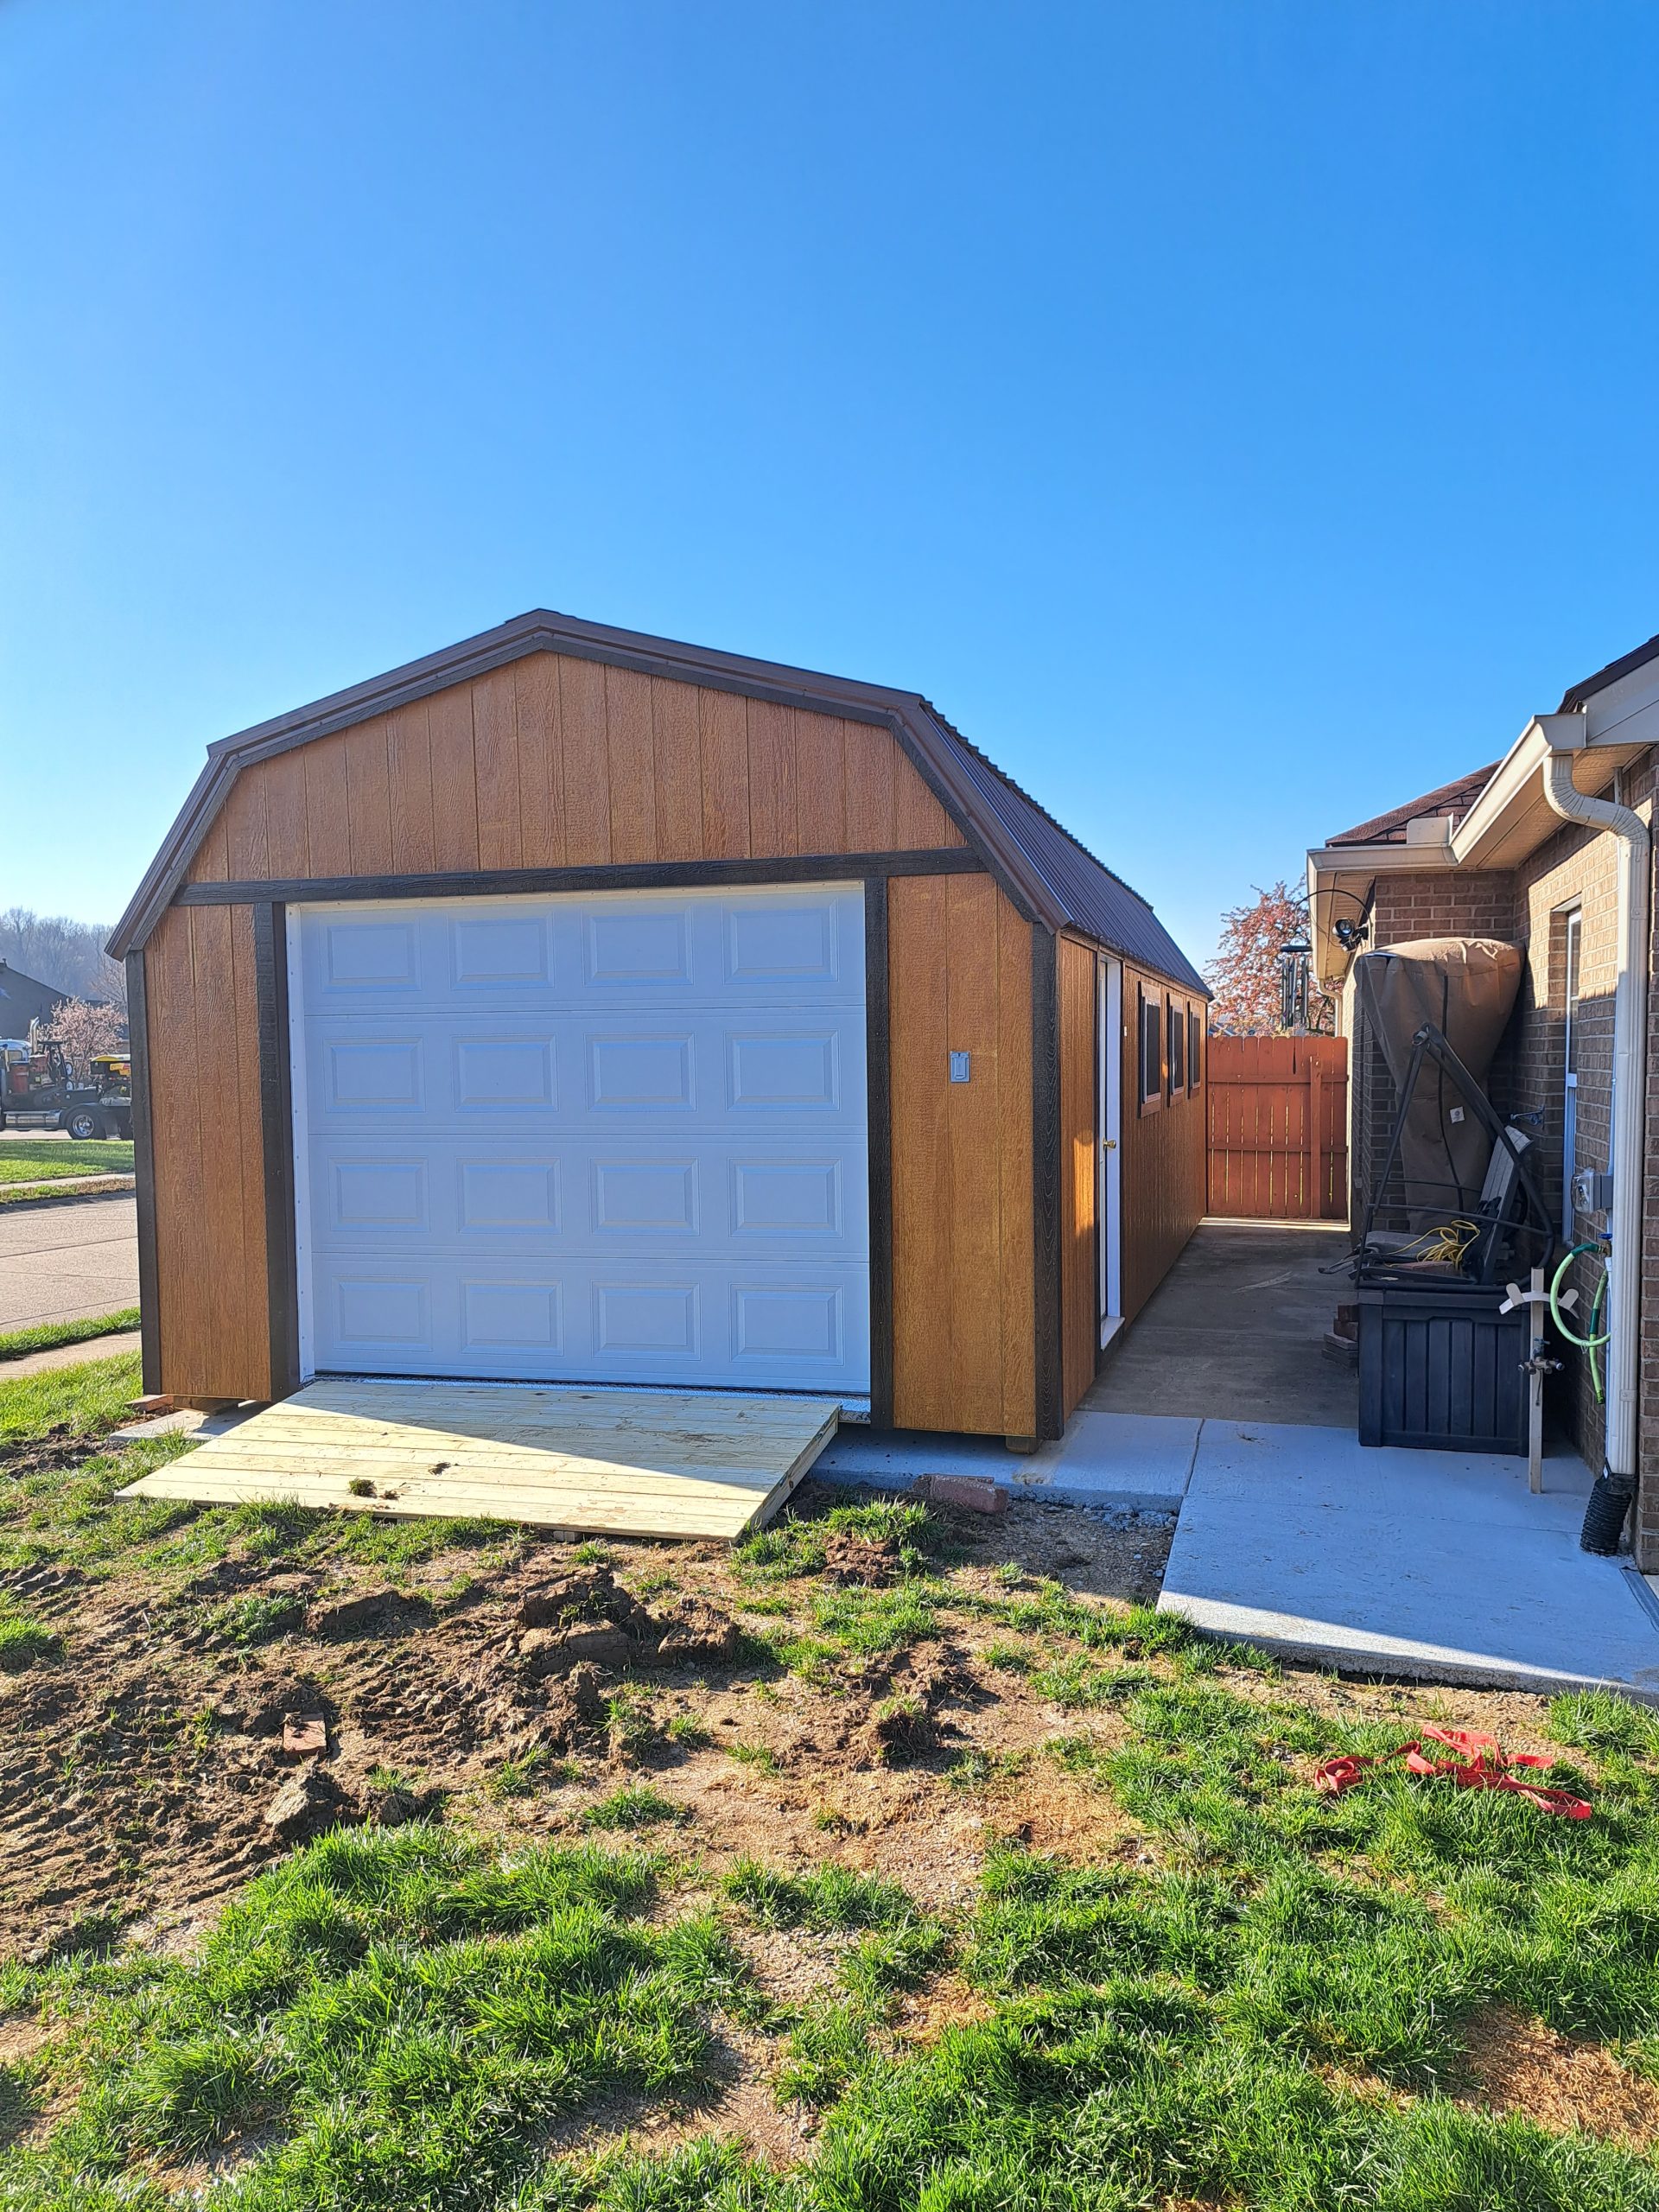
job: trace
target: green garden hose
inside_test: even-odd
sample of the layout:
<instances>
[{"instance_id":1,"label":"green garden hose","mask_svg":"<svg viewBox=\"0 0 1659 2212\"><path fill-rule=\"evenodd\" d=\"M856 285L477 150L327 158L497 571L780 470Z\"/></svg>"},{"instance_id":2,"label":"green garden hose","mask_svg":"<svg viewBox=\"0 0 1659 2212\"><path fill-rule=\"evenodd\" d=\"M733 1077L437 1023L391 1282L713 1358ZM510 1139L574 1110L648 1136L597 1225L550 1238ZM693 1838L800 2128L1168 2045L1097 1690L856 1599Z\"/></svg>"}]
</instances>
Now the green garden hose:
<instances>
[{"instance_id":1,"label":"green garden hose","mask_svg":"<svg viewBox=\"0 0 1659 2212\"><path fill-rule=\"evenodd\" d=\"M1551 1315L1560 1333L1567 1341L1587 1351L1595 1396L1599 1403L1603 1402L1604 1389L1599 1348L1608 1342L1611 1331L1595 1332L1605 1297L1608 1273L1605 1244L1599 1240L1573 1245L1561 1261L1552 1281L1549 1296ZM1575 1257L1593 1253L1601 1255L1604 1262L1588 1316L1589 1334L1577 1334L1564 1318L1559 1297L1567 1271Z\"/></svg>"}]
</instances>

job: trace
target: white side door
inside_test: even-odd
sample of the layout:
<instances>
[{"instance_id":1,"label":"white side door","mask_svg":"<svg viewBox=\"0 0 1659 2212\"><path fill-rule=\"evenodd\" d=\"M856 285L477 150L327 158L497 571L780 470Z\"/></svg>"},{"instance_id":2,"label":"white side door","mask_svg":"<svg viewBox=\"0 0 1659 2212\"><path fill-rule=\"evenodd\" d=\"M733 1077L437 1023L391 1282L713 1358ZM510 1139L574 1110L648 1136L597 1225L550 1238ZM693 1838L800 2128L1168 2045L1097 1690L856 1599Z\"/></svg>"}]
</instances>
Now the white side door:
<instances>
[{"instance_id":1,"label":"white side door","mask_svg":"<svg viewBox=\"0 0 1659 2212\"><path fill-rule=\"evenodd\" d=\"M1098 1087L1097 1116L1099 1175L1097 1201L1099 1281L1100 1344L1103 1349L1122 1325L1121 1252L1122 1007L1122 969L1120 962L1103 956L1097 963L1097 1011Z\"/></svg>"}]
</instances>

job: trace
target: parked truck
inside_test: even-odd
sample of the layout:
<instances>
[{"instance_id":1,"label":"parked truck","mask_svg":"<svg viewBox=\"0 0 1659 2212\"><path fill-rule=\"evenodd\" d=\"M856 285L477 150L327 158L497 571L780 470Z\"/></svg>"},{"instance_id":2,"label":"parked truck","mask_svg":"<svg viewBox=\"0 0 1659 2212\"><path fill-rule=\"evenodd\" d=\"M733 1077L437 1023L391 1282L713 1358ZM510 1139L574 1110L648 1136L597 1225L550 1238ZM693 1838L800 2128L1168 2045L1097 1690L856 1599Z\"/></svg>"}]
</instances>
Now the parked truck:
<instances>
[{"instance_id":1,"label":"parked truck","mask_svg":"<svg viewBox=\"0 0 1659 2212\"><path fill-rule=\"evenodd\" d=\"M131 1136L130 1058L118 1052L94 1056L85 1081L77 1079L60 1047L41 1035L34 1025L28 1039L0 1039L0 1127L62 1128L74 1140Z\"/></svg>"}]
</instances>

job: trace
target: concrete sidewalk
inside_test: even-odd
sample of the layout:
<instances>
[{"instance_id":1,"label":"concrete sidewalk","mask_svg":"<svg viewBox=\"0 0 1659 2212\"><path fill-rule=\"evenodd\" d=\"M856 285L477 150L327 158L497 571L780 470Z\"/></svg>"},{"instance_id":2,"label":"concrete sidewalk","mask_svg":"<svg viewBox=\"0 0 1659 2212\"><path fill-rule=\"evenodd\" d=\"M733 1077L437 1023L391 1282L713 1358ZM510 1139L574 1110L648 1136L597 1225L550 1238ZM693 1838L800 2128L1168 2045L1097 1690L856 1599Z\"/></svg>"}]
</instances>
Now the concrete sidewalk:
<instances>
[{"instance_id":1,"label":"concrete sidewalk","mask_svg":"<svg viewBox=\"0 0 1659 2212\"><path fill-rule=\"evenodd\" d=\"M1079 1411L1068 1425L1065 1438L1027 1455L1011 1455L999 1439L918 1432L874 1432L854 1425L841 1428L812 1469L821 1480L904 1489L925 1473L963 1474L988 1478L1016 1495L1036 1495L1066 1503L1173 1515L1185 1497L1203 1425L1198 1419Z\"/></svg>"},{"instance_id":2,"label":"concrete sidewalk","mask_svg":"<svg viewBox=\"0 0 1659 2212\"><path fill-rule=\"evenodd\" d=\"M1629 1564L1583 1553L1577 1541L1592 1475L1570 1452L1547 1460L1544 1495L1529 1492L1525 1461L1507 1457L1360 1446L1351 1431L1211 1420L1204 1424L1159 1603L1208 1631L1336 1668L1548 1692L1602 1685L1659 1704L1659 1603Z\"/></svg>"}]
</instances>

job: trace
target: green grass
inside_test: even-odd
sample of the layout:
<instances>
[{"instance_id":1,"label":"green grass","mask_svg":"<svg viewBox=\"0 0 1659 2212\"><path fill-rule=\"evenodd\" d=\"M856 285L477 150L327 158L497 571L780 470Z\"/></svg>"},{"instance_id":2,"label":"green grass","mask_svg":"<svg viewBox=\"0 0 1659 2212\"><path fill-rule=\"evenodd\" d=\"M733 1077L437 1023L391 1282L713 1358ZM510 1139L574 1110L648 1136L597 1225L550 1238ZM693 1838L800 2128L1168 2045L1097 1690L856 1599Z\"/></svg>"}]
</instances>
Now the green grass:
<instances>
[{"instance_id":1,"label":"green grass","mask_svg":"<svg viewBox=\"0 0 1659 2212\"><path fill-rule=\"evenodd\" d=\"M686 1817L685 1810L649 1784L638 1784L622 1787L607 1798L587 1808L582 1816L583 1826L592 1830L636 1831L655 1825L682 1822Z\"/></svg>"},{"instance_id":2,"label":"green grass","mask_svg":"<svg viewBox=\"0 0 1659 2212\"><path fill-rule=\"evenodd\" d=\"M505 1800L523 1799L535 1795L543 1789L575 1779L578 1770L573 1761L557 1758L540 1746L534 1746L521 1755L501 1761L487 1783L491 1796Z\"/></svg>"},{"instance_id":3,"label":"green grass","mask_svg":"<svg viewBox=\"0 0 1659 2212\"><path fill-rule=\"evenodd\" d=\"M809 1518L789 1513L734 1548L734 1563L740 1574L754 1580L786 1580L818 1573L824 1566L828 1541L834 1534L850 1535L895 1548L898 1564L906 1573L918 1573L938 1553L939 1534L923 1504L904 1500L880 1500L871 1503L836 1506L823 1515Z\"/></svg>"},{"instance_id":4,"label":"green grass","mask_svg":"<svg viewBox=\"0 0 1659 2212\"><path fill-rule=\"evenodd\" d=\"M86 2085L76 2112L39 2147L0 2157L0 2197L15 2205L158 2206L168 2199L137 2177L149 2161L184 2162L249 2133L264 2142L224 2202L272 2212L311 2212L314 2207L474 2207L503 2204L542 2162L548 2128L600 2091L689 2089L711 2052L712 2017L748 2003L743 1969L716 1922L706 1916L646 1922L656 1885L645 1859L590 1847L538 1849L502 1859L446 1832L416 1827L332 1834L249 1885L206 1942L195 1963L94 1966L35 1974L36 1990L71 2018Z\"/></svg>"},{"instance_id":5,"label":"green grass","mask_svg":"<svg viewBox=\"0 0 1659 2212\"><path fill-rule=\"evenodd\" d=\"M304 1619L304 1601L292 1596L253 1594L226 1601L209 1612L207 1624L213 1633L232 1645L247 1649L274 1640L298 1628Z\"/></svg>"},{"instance_id":6,"label":"green grass","mask_svg":"<svg viewBox=\"0 0 1659 2212\"><path fill-rule=\"evenodd\" d=\"M19 1674L35 1665L48 1663L60 1655L60 1643L57 1636L41 1624L13 1600L0 1592L0 1674Z\"/></svg>"},{"instance_id":7,"label":"green grass","mask_svg":"<svg viewBox=\"0 0 1659 2212\"><path fill-rule=\"evenodd\" d=\"M134 1146L130 1140L92 1140L81 1143L54 1138L39 1141L9 1139L0 1145L0 1187L14 1184L134 1172Z\"/></svg>"},{"instance_id":8,"label":"green grass","mask_svg":"<svg viewBox=\"0 0 1659 2212\"><path fill-rule=\"evenodd\" d=\"M432 1827L336 1833L251 1885L191 1963L106 1955L107 1939L55 1967L0 1969L0 2006L46 2011L85 2092L43 2141L0 2156L0 2202L158 2212L169 2200L143 2175L244 2136L251 2154L207 2199L220 2212L386 2212L398 2204L474 2212L1147 2212L1173 2198L1300 2212L1659 2212L1659 2164L1611 2145L1461 2108L1453 2100L1469 2021L1501 2001L1610 2044L1640 2071L1659 2072L1659 1719L1603 1696L1562 1699L1552 1718L1569 1774L1594 1794L1592 1822L1554 1821L1519 1798L1457 1790L1385 1772L1340 1800L1319 1796L1306 1777L1315 1758L1392 1743L1399 1728L1329 1719L1278 1688L1250 1697L1202 1675L1143 1677L1120 1697L1122 1739L1071 1738L1056 1756L1141 1824L1152 1859L1080 1866L1008 1844L989 1851L976 1897L942 1919L892 1881L833 1863L804 1872L743 1861L720 1883L722 1913L841 1942L834 1985L790 2015L764 2004L715 1914L678 1918L658 1891L669 1865L595 1840L505 1856ZM641 2115L702 2082L722 2014L769 2037L777 2091L816 2108L819 2125L804 2164L783 2175L707 2139L649 2158L623 2148L594 2160L550 2152L548 2130L601 2094L634 2092ZM905 1994L954 1963L989 2016L918 2050L889 2032ZM594 1831L669 1824L655 1790L638 1783L590 1812ZM22 2112L44 2094L39 2065L1 2087Z\"/></svg>"},{"instance_id":9,"label":"green grass","mask_svg":"<svg viewBox=\"0 0 1659 2212\"><path fill-rule=\"evenodd\" d=\"M86 1342L107 1335L137 1330L140 1325L140 1310L135 1306L100 1318L42 1324L0 1334L0 1360L19 1357L30 1353Z\"/></svg>"},{"instance_id":10,"label":"green grass","mask_svg":"<svg viewBox=\"0 0 1659 2212\"><path fill-rule=\"evenodd\" d=\"M907 1893L897 1884L860 1874L832 1862L807 1875L792 1875L747 1859L730 1870L721 1882L722 1893L765 1924L783 1928L804 1927L819 1932L899 1927L914 1916L914 1907Z\"/></svg>"}]
</instances>

